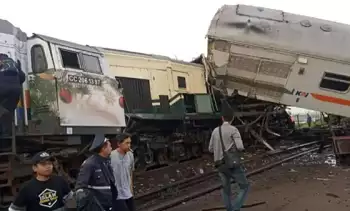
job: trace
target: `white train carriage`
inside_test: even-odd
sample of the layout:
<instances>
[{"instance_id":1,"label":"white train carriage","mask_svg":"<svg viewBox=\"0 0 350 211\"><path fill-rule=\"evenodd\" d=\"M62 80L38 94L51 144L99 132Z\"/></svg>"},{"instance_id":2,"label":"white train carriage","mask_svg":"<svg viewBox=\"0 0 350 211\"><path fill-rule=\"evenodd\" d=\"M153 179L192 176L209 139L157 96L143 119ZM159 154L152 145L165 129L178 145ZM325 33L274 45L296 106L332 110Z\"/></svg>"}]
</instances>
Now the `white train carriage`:
<instances>
[{"instance_id":1,"label":"white train carriage","mask_svg":"<svg viewBox=\"0 0 350 211\"><path fill-rule=\"evenodd\" d=\"M287 13L283 11L244 5L224 5L217 12L211 22L208 32L208 60L213 68L211 73L214 79L214 85L218 88L224 88L225 93L229 96L233 93L265 101L315 110L346 117L350 117L350 95L349 91L350 83L350 50L348 46L350 42L350 26L345 24L337 23L304 16Z\"/></svg>"}]
</instances>

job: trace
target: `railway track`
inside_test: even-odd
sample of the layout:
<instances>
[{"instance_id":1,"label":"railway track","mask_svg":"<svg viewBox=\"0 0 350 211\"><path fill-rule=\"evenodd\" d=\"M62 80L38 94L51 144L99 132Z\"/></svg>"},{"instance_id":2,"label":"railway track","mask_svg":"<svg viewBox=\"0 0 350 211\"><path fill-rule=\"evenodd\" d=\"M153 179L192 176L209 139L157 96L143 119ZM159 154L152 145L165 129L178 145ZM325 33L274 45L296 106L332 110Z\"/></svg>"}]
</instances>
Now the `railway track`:
<instances>
[{"instance_id":1,"label":"railway track","mask_svg":"<svg viewBox=\"0 0 350 211\"><path fill-rule=\"evenodd\" d=\"M157 211L168 209L184 202L211 192L221 188L221 184L217 175L217 171L214 171L175 182L164 187L155 189L146 193L135 196L136 203L138 210ZM291 160L304 155L318 150L319 141L315 141L291 147L284 150L262 155L259 155L253 158L243 162L249 177L250 176L257 174Z\"/></svg>"}]
</instances>

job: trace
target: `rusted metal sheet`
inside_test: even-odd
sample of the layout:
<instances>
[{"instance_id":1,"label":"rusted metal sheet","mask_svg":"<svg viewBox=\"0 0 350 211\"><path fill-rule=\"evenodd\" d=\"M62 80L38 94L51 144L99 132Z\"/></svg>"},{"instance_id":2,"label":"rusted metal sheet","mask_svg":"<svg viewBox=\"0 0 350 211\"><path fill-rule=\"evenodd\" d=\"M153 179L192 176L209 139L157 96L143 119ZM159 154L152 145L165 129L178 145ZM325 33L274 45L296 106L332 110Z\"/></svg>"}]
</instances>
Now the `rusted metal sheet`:
<instances>
[{"instance_id":1,"label":"rusted metal sheet","mask_svg":"<svg viewBox=\"0 0 350 211\"><path fill-rule=\"evenodd\" d=\"M337 155L350 155L350 136L340 136L338 137L333 137L333 141L335 153Z\"/></svg>"},{"instance_id":2,"label":"rusted metal sheet","mask_svg":"<svg viewBox=\"0 0 350 211\"><path fill-rule=\"evenodd\" d=\"M333 126L331 129L332 138L333 144L333 149L336 156L350 155L350 133L349 129L344 127L338 126Z\"/></svg>"}]
</instances>

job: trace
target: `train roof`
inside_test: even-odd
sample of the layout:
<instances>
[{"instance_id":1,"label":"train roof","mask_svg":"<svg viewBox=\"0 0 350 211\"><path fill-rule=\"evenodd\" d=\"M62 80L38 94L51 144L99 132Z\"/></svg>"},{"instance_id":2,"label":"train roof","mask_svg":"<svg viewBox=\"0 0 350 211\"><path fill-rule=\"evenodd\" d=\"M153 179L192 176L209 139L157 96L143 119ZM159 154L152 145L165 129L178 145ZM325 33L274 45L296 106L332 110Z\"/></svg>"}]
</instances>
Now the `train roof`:
<instances>
[{"instance_id":1,"label":"train roof","mask_svg":"<svg viewBox=\"0 0 350 211\"><path fill-rule=\"evenodd\" d=\"M25 32L24 32L19 28L14 26L13 24L6 20L0 19L0 33L8 34L11 35L16 36L16 38L20 41L25 42L27 40L27 36Z\"/></svg>"},{"instance_id":2,"label":"train roof","mask_svg":"<svg viewBox=\"0 0 350 211\"><path fill-rule=\"evenodd\" d=\"M211 22L207 35L210 38L233 42L248 43L265 47L295 52L301 54L306 54L340 60L350 61L350 26L345 24L284 12L280 10L244 5L224 5L216 13ZM257 26L258 30L251 30L247 33L247 27L241 27L248 22L252 25Z\"/></svg>"},{"instance_id":3,"label":"train roof","mask_svg":"<svg viewBox=\"0 0 350 211\"><path fill-rule=\"evenodd\" d=\"M154 54L149 54L137 52L109 48L103 47L98 47L86 45L83 45L76 43L60 39L37 33L33 33L33 35L28 39L34 38L38 38L51 43L72 48L79 50L90 52L98 54L103 54L103 52L119 53L120 54L139 56L147 58L151 58L160 60L164 60L182 64L189 65L199 66L198 62L189 62L175 59L165 56ZM26 33L19 28L15 27L13 24L6 20L0 19L0 33L2 33L11 35L16 36L18 40L25 42L28 38Z\"/></svg>"},{"instance_id":4,"label":"train roof","mask_svg":"<svg viewBox=\"0 0 350 211\"><path fill-rule=\"evenodd\" d=\"M182 64L188 65L201 66L198 64L193 62L189 62L181 60L174 59L170 57L161 55L136 52L124 50L116 49L101 47L97 47L100 51L104 51L105 52L121 54L134 56L138 56L146 58L150 58L160 60L164 60Z\"/></svg>"},{"instance_id":5,"label":"train roof","mask_svg":"<svg viewBox=\"0 0 350 211\"><path fill-rule=\"evenodd\" d=\"M87 45L83 45L72 42L59 39L55 38L45 35L34 33L32 37L32 38L37 37L47 42L49 42L55 44L72 48L89 52L92 52L98 54L102 54L99 50L94 47L89 46Z\"/></svg>"}]
</instances>

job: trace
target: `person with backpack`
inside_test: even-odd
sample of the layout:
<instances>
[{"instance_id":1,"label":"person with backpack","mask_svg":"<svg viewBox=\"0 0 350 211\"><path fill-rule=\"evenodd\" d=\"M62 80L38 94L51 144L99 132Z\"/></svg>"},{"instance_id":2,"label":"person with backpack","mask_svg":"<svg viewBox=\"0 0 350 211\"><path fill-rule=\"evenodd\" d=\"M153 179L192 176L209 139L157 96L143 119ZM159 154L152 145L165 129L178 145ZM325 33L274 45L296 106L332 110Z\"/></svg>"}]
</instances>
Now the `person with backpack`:
<instances>
[{"instance_id":1,"label":"person with backpack","mask_svg":"<svg viewBox=\"0 0 350 211\"><path fill-rule=\"evenodd\" d=\"M15 199L8 209L10 211L24 211L22 210L31 211L65 211L65 203L72 198L73 194L69 186L69 183L59 176L52 175L53 169L53 159L48 152L40 152L33 156L32 160L33 164L33 170L36 176L30 180L23 185Z\"/></svg>"},{"instance_id":2,"label":"person with backpack","mask_svg":"<svg viewBox=\"0 0 350 211\"><path fill-rule=\"evenodd\" d=\"M10 134L11 126L14 113L22 93L22 85L25 80L25 74L22 70L19 60L17 63L6 54L0 53L0 133L5 134Z\"/></svg>"},{"instance_id":3,"label":"person with backpack","mask_svg":"<svg viewBox=\"0 0 350 211\"><path fill-rule=\"evenodd\" d=\"M243 166L241 163L240 151L244 151L244 146L241 137L240 133L237 128L231 125L234 116L226 114L222 116L222 125L214 129L212 133L209 145L209 151L214 153L214 162L217 169L223 186L222 193L224 203L227 211L239 211L242 207L246 199L249 188L249 184L245 174ZM234 180L239 187L238 193L235 199L231 202L231 196L232 192L231 187L231 181Z\"/></svg>"}]
</instances>

